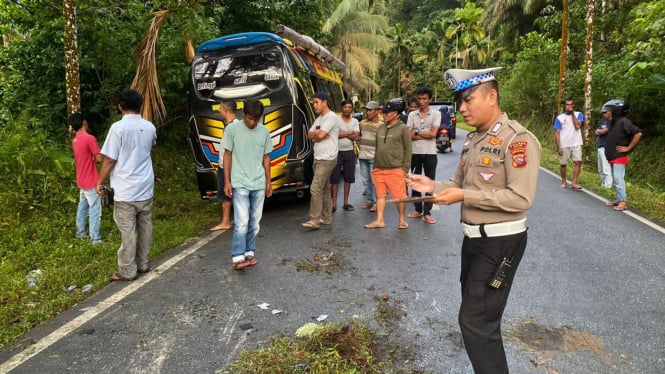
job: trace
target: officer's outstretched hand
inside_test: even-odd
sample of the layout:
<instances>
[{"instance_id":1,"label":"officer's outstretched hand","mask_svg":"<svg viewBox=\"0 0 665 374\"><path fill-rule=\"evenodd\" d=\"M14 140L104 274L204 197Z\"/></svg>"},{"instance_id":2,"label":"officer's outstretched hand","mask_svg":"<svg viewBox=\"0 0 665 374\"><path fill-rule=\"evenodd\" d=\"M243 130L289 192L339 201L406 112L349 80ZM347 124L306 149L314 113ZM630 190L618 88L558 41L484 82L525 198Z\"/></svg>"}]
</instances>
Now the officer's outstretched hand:
<instances>
[{"instance_id":1,"label":"officer's outstretched hand","mask_svg":"<svg viewBox=\"0 0 665 374\"><path fill-rule=\"evenodd\" d=\"M407 185L413 189L420 192L428 193L432 193L435 185L434 181L427 177L423 175L419 174L414 174L408 173L406 179Z\"/></svg>"}]
</instances>

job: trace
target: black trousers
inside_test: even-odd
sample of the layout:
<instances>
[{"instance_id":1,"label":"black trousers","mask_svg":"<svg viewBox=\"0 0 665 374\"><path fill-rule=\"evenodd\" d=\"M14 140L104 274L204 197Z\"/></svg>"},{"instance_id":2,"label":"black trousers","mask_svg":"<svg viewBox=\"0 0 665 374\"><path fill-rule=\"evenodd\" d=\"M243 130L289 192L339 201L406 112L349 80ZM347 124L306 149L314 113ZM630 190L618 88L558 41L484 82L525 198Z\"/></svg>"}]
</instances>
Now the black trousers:
<instances>
[{"instance_id":1,"label":"black trousers","mask_svg":"<svg viewBox=\"0 0 665 374\"><path fill-rule=\"evenodd\" d=\"M412 154L411 167L414 174L423 174L429 178L435 180L436 169L437 165L437 154ZM431 210L434 204L430 202L416 202L414 205L416 211L425 215L431 215ZM423 194L418 191L412 190L412 196L417 197L421 196ZM426 195L431 196L431 193L426 193Z\"/></svg>"},{"instance_id":2,"label":"black trousers","mask_svg":"<svg viewBox=\"0 0 665 374\"><path fill-rule=\"evenodd\" d=\"M500 237L464 238L462 247L461 274L460 278L462 294L462 301L459 313L459 322L466 350L476 374L499 374L508 373L508 369L501 334L501 321L515 273L525 250L527 241L527 232ZM490 288L487 284L488 279L492 277L504 257L512 259L512 275L508 277L506 287L502 289Z\"/></svg>"}]
</instances>

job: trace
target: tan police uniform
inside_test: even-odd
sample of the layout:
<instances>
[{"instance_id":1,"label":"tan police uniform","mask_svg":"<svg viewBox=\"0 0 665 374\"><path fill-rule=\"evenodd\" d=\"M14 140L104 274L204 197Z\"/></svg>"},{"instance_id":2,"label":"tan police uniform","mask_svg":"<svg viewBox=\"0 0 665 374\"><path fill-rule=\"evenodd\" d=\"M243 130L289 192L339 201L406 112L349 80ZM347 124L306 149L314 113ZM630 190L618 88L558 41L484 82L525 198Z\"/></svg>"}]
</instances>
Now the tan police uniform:
<instances>
[{"instance_id":1,"label":"tan police uniform","mask_svg":"<svg viewBox=\"0 0 665 374\"><path fill-rule=\"evenodd\" d=\"M535 198L541 151L538 139L517 122L509 119L503 112L494 124L485 132L471 132L465 139L459 165L453 178L446 182L436 182L434 190L435 195L446 188L453 187L462 188L464 196L461 202L461 218L463 231L465 236L462 243L460 280L462 300L459 312L459 322L466 350L476 374L505 374L509 372L501 335L501 321L515 274L527 245L526 213ZM468 70L450 69L445 74L448 84L456 92L456 100L463 100L466 90L496 79L492 73L500 68L490 68L481 70Z\"/></svg>"},{"instance_id":2,"label":"tan police uniform","mask_svg":"<svg viewBox=\"0 0 665 374\"><path fill-rule=\"evenodd\" d=\"M535 198L535 184L531 182L537 178L540 161L540 144L536 137L516 121L508 119L505 112L490 130L484 133L472 132L467 135L464 143L459 165L453 178L446 182L436 182L434 195L449 187L464 188L464 200L461 205L461 219L463 223L472 225L502 223L522 220Z\"/></svg>"}]
</instances>

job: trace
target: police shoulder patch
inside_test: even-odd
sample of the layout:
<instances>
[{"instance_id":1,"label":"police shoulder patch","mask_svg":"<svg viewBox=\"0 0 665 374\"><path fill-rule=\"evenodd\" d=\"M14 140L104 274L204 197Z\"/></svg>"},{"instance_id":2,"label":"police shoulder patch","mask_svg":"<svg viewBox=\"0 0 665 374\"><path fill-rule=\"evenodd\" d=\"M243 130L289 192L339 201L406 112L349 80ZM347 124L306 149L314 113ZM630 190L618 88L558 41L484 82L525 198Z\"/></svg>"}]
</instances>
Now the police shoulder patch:
<instances>
[{"instance_id":1,"label":"police shoulder patch","mask_svg":"<svg viewBox=\"0 0 665 374\"><path fill-rule=\"evenodd\" d=\"M509 144L508 148L511 154L512 158L512 166L516 168L521 168L526 166L527 162L526 149L528 142L520 140L521 141L516 141Z\"/></svg>"}]
</instances>

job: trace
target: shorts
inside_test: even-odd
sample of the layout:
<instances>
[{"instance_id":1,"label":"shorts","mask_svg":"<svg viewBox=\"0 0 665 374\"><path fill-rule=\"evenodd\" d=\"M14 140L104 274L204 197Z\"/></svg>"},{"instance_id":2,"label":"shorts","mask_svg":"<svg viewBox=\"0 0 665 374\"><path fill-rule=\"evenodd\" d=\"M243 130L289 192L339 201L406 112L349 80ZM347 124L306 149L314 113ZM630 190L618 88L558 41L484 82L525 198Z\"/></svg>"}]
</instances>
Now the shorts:
<instances>
[{"instance_id":1,"label":"shorts","mask_svg":"<svg viewBox=\"0 0 665 374\"><path fill-rule=\"evenodd\" d=\"M560 158L560 165L567 165L570 158L575 162L582 162L582 145L577 146L567 147L563 148L563 154Z\"/></svg>"},{"instance_id":2,"label":"shorts","mask_svg":"<svg viewBox=\"0 0 665 374\"><path fill-rule=\"evenodd\" d=\"M377 198L385 198L388 191L390 192L392 199L402 199L407 197L406 186L406 173L400 167L395 169L374 169L372 172L372 177L376 191Z\"/></svg>"},{"instance_id":3,"label":"shorts","mask_svg":"<svg viewBox=\"0 0 665 374\"><path fill-rule=\"evenodd\" d=\"M339 151L338 153L337 164L331 176L331 184L337 184L343 176L343 178L345 183L355 183L355 173L356 157L354 151L350 150L351 151Z\"/></svg>"},{"instance_id":4,"label":"shorts","mask_svg":"<svg viewBox=\"0 0 665 374\"><path fill-rule=\"evenodd\" d=\"M217 169L217 200L223 202L232 202L232 198L229 197L224 194L225 179L223 170L221 167Z\"/></svg>"}]
</instances>

